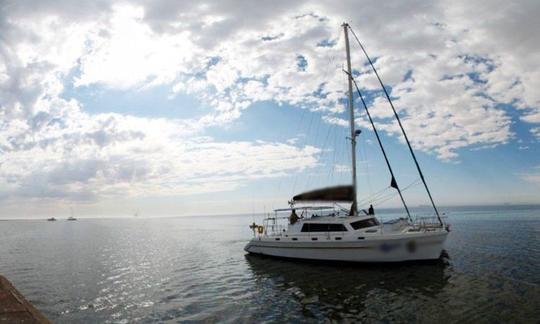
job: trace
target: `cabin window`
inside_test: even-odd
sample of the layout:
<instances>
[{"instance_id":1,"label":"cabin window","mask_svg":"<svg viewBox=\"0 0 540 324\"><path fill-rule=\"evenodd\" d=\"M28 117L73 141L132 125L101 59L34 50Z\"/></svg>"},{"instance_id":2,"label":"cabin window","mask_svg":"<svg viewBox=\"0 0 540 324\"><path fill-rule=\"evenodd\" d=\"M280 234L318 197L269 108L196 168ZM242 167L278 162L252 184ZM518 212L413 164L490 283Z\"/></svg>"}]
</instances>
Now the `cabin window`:
<instances>
[{"instance_id":1,"label":"cabin window","mask_svg":"<svg viewBox=\"0 0 540 324\"><path fill-rule=\"evenodd\" d=\"M342 238L340 237L335 237L335 240L342 240Z\"/></svg>"},{"instance_id":2,"label":"cabin window","mask_svg":"<svg viewBox=\"0 0 540 324\"><path fill-rule=\"evenodd\" d=\"M276 241L279 241L281 239L279 238L275 238Z\"/></svg>"},{"instance_id":3,"label":"cabin window","mask_svg":"<svg viewBox=\"0 0 540 324\"><path fill-rule=\"evenodd\" d=\"M292 238L293 241L297 241L299 239L295 238Z\"/></svg>"},{"instance_id":4,"label":"cabin window","mask_svg":"<svg viewBox=\"0 0 540 324\"><path fill-rule=\"evenodd\" d=\"M355 230L376 226L380 225L376 218L370 218L368 219L362 220L350 223L351 227Z\"/></svg>"},{"instance_id":5,"label":"cabin window","mask_svg":"<svg viewBox=\"0 0 540 324\"><path fill-rule=\"evenodd\" d=\"M338 232L347 231L346 227L342 224L322 223L304 223L301 232Z\"/></svg>"},{"instance_id":6,"label":"cabin window","mask_svg":"<svg viewBox=\"0 0 540 324\"><path fill-rule=\"evenodd\" d=\"M315 241L319 239L317 237L313 237L312 240Z\"/></svg>"}]
</instances>

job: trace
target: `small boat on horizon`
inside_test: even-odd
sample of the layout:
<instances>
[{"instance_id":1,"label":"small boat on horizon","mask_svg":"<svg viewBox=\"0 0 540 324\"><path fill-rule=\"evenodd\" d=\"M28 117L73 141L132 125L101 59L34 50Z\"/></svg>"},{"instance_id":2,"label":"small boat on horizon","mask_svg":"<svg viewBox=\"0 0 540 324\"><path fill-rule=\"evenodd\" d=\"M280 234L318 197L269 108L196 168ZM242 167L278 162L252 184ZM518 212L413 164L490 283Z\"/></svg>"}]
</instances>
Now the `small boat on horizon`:
<instances>
[{"instance_id":1,"label":"small boat on horizon","mask_svg":"<svg viewBox=\"0 0 540 324\"><path fill-rule=\"evenodd\" d=\"M67 221L74 221L78 220L73 216L73 208L70 208L70 215L67 219Z\"/></svg>"},{"instance_id":2,"label":"small boat on horizon","mask_svg":"<svg viewBox=\"0 0 540 324\"><path fill-rule=\"evenodd\" d=\"M52 218L48 218L47 221L56 221L56 218L54 217L50 217Z\"/></svg>"},{"instance_id":3,"label":"small boat on horizon","mask_svg":"<svg viewBox=\"0 0 540 324\"><path fill-rule=\"evenodd\" d=\"M351 150L352 183L308 191L294 196L289 202L290 208L276 209L273 215L266 215L262 225L258 225L254 222L250 226L254 236L244 249L248 253L287 258L332 261L369 262L400 262L418 260L432 260L440 258L449 230L449 225L445 224L434 202L416 157L388 93L366 51L348 24L343 23L347 64L348 86L348 102ZM399 186L368 108L354 78L351 63L348 34L349 30L356 39L379 81L392 109L406 142L435 213L432 217L413 219L402 194L403 189ZM383 223L376 218L374 209L371 204L368 210L358 211L356 168L356 143L361 131L355 129L353 83L364 108L385 160L391 179L388 190L396 190L403 204L406 216Z\"/></svg>"}]
</instances>

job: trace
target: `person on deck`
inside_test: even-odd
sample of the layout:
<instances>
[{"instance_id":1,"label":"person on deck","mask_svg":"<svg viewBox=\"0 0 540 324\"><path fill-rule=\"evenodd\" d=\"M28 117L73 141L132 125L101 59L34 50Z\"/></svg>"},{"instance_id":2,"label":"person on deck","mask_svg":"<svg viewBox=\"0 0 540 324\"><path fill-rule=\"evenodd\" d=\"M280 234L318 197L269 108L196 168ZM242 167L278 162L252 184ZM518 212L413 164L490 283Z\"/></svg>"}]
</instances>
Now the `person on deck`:
<instances>
[{"instance_id":1,"label":"person on deck","mask_svg":"<svg viewBox=\"0 0 540 324\"><path fill-rule=\"evenodd\" d=\"M292 212L289 219L290 219L290 223L291 225L295 224L298 220L299 218L295 211L295 209L292 209Z\"/></svg>"},{"instance_id":2,"label":"person on deck","mask_svg":"<svg viewBox=\"0 0 540 324\"><path fill-rule=\"evenodd\" d=\"M371 203L368 209L368 210L367 212L364 208L362 211L367 215L375 215L373 206Z\"/></svg>"}]
</instances>

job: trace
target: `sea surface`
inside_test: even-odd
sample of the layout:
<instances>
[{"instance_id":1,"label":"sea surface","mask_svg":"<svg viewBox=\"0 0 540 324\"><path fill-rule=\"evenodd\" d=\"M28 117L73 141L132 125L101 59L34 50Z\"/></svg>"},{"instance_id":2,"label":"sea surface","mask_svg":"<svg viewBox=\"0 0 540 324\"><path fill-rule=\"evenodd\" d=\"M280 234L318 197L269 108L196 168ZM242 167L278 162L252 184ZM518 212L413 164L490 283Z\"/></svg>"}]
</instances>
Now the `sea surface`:
<instances>
[{"instance_id":1,"label":"sea surface","mask_svg":"<svg viewBox=\"0 0 540 324\"><path fill-rule=\"evenodd\" d=\"M502 207L442 208L453 228L446 243L446 256L436 262L393 265L331 264L293 261L245 255L243 248L252 235L248 226L253 220L260 221L261 216L202 216L167 218L81 219L75 222L35 220L0 221L0 271L46 316L55 323L210 322L327 322L331 321L457 323L505 323L509 322L538 323L540 319L540 207ZM392 216L388 212L380 215L387 219Z\"/></svg>"}]
</instances>

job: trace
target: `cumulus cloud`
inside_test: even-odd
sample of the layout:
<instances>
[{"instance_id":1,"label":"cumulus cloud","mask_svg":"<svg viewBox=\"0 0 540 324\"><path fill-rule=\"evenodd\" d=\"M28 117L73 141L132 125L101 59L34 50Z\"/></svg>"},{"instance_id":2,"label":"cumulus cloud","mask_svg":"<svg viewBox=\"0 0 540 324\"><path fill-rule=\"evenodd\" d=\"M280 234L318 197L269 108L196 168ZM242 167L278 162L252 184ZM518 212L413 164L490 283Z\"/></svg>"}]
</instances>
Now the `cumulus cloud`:
<instances>
[{"instance_id":1,"label":"cumulus cloud","mask_svg":"<svg viewBox=\"0 0 540 324\"><path fill-rule=\"evenodd\" d=\"M0 8L0 179L3 196L55 197L69 196L79 199L91 199L123 193L137 195L155 192L167 195L233 189L250 179L276 176L315 165L318 148L298 147L294 143L220 142L203 136L206 126L225 125L238 118L256 101L272 101L321 112L325 121L346 127L341 100L344 94L342 21L349 21L374 58L375 64L389 88L415 147L443 159L457 159L460 149L497 146L513 139L512 122L508 109L516 110L521 121L531 126L531 133L540 138L540 67L540 42L536 33L539 4L535 1L499 2L476 1L431 2L417 1L388 1L375 6L356 1L320 2L286 1L259 2L232 0L208 3L168 1L27 1L3 1ZM88 114L77 100L62 97L66 84L79 88L99 85L106 88L130 90L149 89L158 85L170 86L171 92L195 95L214 110L199 119L171 120L112 114ZM353 47L353 59L359 84L366 94L378 127L392 136L398 134L374 77L357 48Z\"/></svg>"},{"instance_id":2,"label":"cumulus cloud","mask_svg":"<svg viewBox=\"0 0 540 324\"><path fill-rule=\"evenodd\" d=\"M0 127L0 137L7 140L0 145L4 155L0 163L0 178L2 195L32 198L67 198L89 200L106 197L125 196L163 196L232 190L250 180L280 176L288 172L303 170L316 164L315 156L320 150L310 146L300 148L287 144L267 142L235 142L221 143L207 137L193 137L191 132L182 131L184 122L159 119L147 119L111 114L102 114L96 117L81 114L68 125L62 125L49 118L44 123L39 132L30 131L28 123L19 123L19 128ZM28 134L36 134L35 138L27 138ZM14 126L13 122L5 125Z\"/></svg>"}]
</instances>

